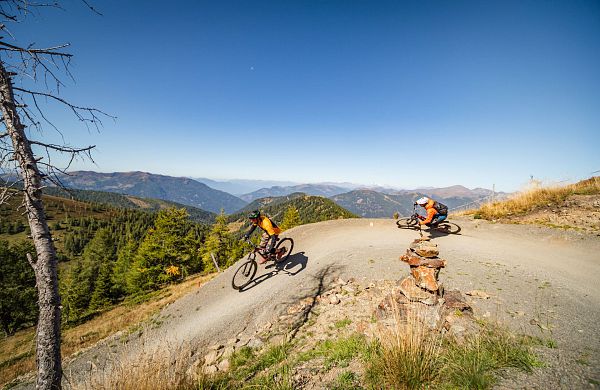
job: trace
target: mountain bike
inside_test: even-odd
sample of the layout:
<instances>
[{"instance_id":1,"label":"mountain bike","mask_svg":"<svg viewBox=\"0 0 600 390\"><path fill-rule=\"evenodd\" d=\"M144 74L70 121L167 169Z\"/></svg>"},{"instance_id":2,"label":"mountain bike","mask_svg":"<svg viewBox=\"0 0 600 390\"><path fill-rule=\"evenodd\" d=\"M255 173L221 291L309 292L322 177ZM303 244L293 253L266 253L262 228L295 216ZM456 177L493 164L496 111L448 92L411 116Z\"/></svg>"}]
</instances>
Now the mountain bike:
<instances>
[{"instance_id":1,"label":"mountain bike","mask_svg":"<svg viewBox=\"0 0 600 390\"><path fill-rule=\"evenodd\" d=\"M236 271L232 279L232 287L237 290L241 290L249 284L253 279L257 271L258 265L256 258L257 254L268 262L272 261L276 263L281 263L286 261L289 257L293 249L294 245L293 239L288 237L279 240L275 247L274 253L265 253L265 249L257 246L251 240L245 240L254 248L247 254L247 259Z\"/></svg>"},{"instance_id":2,"label":"mountain bike","mask_svg":"<svg viewBox=\"0 0 600 390\"><path fill-rule=\"evenodd\" d=\"M415 204L413 207L413 214L409 217L401 218L396 221L398 228L410 229L417 230L421 230L421 226L420 221L427 219L423 216L419 215L416 209L417 205ZM455 223L445 220L437 224L427 224L431 229L436 230L443 233L452 234L456 234L461 231L461 227Z\"/></svg>"}]
</instances>

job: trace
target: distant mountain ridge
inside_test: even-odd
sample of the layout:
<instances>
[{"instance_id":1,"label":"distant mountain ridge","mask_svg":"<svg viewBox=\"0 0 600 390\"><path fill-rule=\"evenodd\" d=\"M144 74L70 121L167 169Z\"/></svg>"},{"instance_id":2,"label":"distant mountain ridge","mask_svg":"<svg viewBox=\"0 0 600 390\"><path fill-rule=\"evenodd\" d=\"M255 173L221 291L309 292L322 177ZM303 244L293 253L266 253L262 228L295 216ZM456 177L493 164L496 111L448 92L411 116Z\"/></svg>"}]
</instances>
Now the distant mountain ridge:
<instances>
[{"instance_id":1,"label":"distant mountain ridge","mask_svg":"<svg viewBox=\"0 0 600 390\"><path fill-rule=\"evenodd\" d=\"M244 201L251 202L257 199L268 197L276 197L289 195L295 193L302 193L314 196L321 196L329 198L334 195L340 194L348 191L348 188L329 184L299 184L301 185L289 186L274 186L269 188L265 188L246 194L240 196Z\"/></svg>"},{"instance_id":2,"label":"distant mountain ridge","mask_svg":"<svg viewBox=\"0 0 600 390\"><path fill-rule=\"evenodd\" d=\"M264 188L275 186L292 186L297 185L300 183L288 181L253 180L238 179L224 180L216 180L205 178L193 178L193 179L205 184L214 189L226 192L239 197L240 195L249 193Z\"/></svg>"},{"instance_id":3,"label":"distant mountain ridge","mask_svg":"<svg viewBox=\"0 0 600 390\"><path fill-rule=\"evenodd\" d=\"M121 193L145 198L161 199L195 207L218 214L222 208L227 214L236 211L245 206L247 202L228 193L214 189L193 179L160 175L137 171L133 172L100 173L91 171L76 171L60 177L60 179L67 188Z\"/></svg>"},{"instance_id":4,"label":"distant mountain ridge","mask_svg":"<svg viewBox=\"0 0 600 390\"><path fill-rule=\"evenodd\" d=\"M490 190L482 189L478 188L471 190L463 186L453 186L451 187L414 190L399 190L389 194L367 189L360 189L337 195L331 197L332 200L341 206L358 215L364 217L373 217L377 218L386 217L390 217L397 212L402 216L407 216L411 214L415 200L423 196L427 196L435 199L447 205L450 209L488 198L494 193ZM496 193L499 198L507 194L501 193Z\"/></svg>"}]
</instances>

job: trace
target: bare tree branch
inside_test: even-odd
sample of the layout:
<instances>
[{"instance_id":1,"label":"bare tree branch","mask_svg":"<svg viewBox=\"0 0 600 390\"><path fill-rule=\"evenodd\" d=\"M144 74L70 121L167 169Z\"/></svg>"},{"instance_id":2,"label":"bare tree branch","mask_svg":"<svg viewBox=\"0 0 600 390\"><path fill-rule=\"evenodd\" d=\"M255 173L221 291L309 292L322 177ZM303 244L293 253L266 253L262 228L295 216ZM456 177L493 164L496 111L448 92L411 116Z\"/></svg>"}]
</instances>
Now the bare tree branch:
<instances>
[{"instance_id":1,"label":"bare tree branch","mask_svg":"<svg viewBox=\"0 0 600 390\"><path fill-rule=\"evenodd\" d=\"M51 56L55 56L72 57L72 54L60 52L56 51L56 50L71 46L68 44L64 44L53 47L41 49L22 48L18 46L12 45L3 41L0 41L0 46L4 46L4 48L0 48L0 50L7 51L14 51L21 52L29 54L33 56L43 54Z\"/></svg>"},{"instance_id":2,"label":"bare tree branch","mask_svg":"<svg viewBox=\"0 0 600 390\"><path fill-rule=\"evenodd\" d=\"M41 96L49 98L57 101L69 107L76 117L81 121L87 123L93 123L98 130L98 124L102 124L101 120L97 114L103 115L116 120L116 117L110 115L98 109L94 108L76 106L61 98L57 96L48 93L32 91L16 87L13 87L14 90L26 93L32 96L35 105L44 119L54 127L51 122L46 119L39 108L36 98L36 96ZM86 112L91 116L87 118L80 113L82 112Z\"/></svg>"},{"instance_id":3,"label":"bare tree branch","mask_svg":"<svg viewBox=\"0 0 600 390\"><path fill-rule=\"evenodd\" d=\"M73 153L75 154L82 153L89 151L95 147L95 145L91 145L84 148L75 148L64 146L52 144L47 144L39 141L29 140L30 144L42 146L42 147L52 149L60 152Z\"/></svg>"}]
</instances>

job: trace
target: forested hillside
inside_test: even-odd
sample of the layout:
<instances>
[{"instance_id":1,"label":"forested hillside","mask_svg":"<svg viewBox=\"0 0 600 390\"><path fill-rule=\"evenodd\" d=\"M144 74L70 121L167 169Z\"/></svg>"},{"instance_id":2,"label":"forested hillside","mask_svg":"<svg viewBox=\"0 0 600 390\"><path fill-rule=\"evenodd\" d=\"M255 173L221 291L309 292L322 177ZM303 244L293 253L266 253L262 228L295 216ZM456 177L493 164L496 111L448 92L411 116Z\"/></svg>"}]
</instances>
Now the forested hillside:
<instances>
[{"instance_id":1,"label":"forested hillside","mask_svg":"<svg viewBox=\"0 0 600 390\"><path fill-rule=\"evenodd\" d=\"M168 283L178 282L190 274L201 272L211 272L214 268L210 252L214 254L221 266L226 266L242 254L242 245L226 230L225 215L218 216L213 226L192 222L184 208L170 208L154 212L132 209L118 208L102 204L86 202L45 195L44 200L52 234L59 258L59 281L63 307L63 323L67 325L84 321L92 316L129 297L142 295ZM34 324L37 317L36 291L33 272L25 257L26 253L35 254L29 234L27 222L19 209L20 198L16 196L0 207L0 277L2 287L0 294L0 323L5 334L11 334L20 329Z\"/></svg>"},{"instance_id":2,"label":"forested hillside","mask_svg":"<svg viewBox=\"0 0 600 390\"><path fill-rule=\"evenodd\" d=\"M188 205L216 213L223 209L228 213L236 211L245 206L246 202L226 192L215 190L204 184L192 179L181 177L174 177L143 172L125 172L103 173L88 171L76 171L60 177L61 181L69 188L120 193L146 198L161 199Z\"/></svg>"},{"instance_id":3,"label":"forested hillside","mask_svg":"<svg viewBox=\"0 0 600 390\"><path fill-rule=\"evenodd\" d=\"M191 220L200 223L210 223L214 222L215 214L195 207L165 200L159 199L143 198L111 192L86 190L71 189L67 190L55 187L44 188L44 193L51 195L69 199L74 199L86 202L102 204L108 205L120 208L134 209L138 209L150 211L157 211L169 208L185 208L188 213Z\"/></svg>"},{"instance_id":4,"label":"forested hillside","mask_svg":"<svg viewBox=\"0 0 600 390\"><path fill-rule=\"evenodd\" d=\"M246 206L241 212L231 215L229 221L246 221L246 216L249 211L259 209L261 212L270 216L278 223L282 222L286 211L291 207L297 209L299 217L303 224L342 218L356 218L358 217L354 214L324 197L307 195L303 193L296 193L285 196L279 197L270 197L258 199Z\"/></svg>"}]
</instances>

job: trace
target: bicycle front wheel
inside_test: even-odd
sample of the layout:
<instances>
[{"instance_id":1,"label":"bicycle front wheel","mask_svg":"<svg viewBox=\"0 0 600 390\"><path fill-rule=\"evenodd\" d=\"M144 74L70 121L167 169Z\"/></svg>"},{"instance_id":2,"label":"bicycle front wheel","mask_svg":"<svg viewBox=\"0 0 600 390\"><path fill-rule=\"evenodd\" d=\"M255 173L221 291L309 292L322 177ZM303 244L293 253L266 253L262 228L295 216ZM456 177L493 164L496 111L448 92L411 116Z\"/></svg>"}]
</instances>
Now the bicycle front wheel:
<instances>
[{"instance_id":1,"label":"bicycle front wheel","mask_svg":"<svg viewBox=\"0 0 600 390\"><path fill-rule=\"evenodd\" d=\"M400 218L396 223L399 228L411 229L417 227L418 225L418 221L414 218Z\"/></svg>"},{"instance_id":2,"label":"bicycle front wheel","mask_svg":"<svg viewBox=\"0 0 600 390\"><path fill-rule=\"evenodd\" d=\"M236 271L232 279L232 287L237 290L241 290L245 287L251 282L255 275L257 270L257 264L255 260L248 260L241 265Z\"/></svg>"},{"instance_id":3,"label":"bicycle front wheel","mask_svg":"<svg viewBox=\"0 0 600 390\"><path fill-rule=\"evenodd\" d=\"M294 244L293 239L289 238L285 238L281 240L280 240L276 246L275 253L278 254L285 249L285 250L279 259L275 260L278 262L283 262L287 260L291 254L292 250L293 250Z\"/></svg>"}]
</instances>

